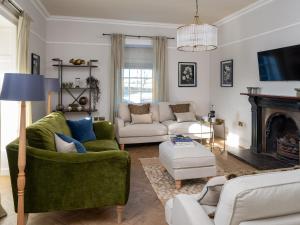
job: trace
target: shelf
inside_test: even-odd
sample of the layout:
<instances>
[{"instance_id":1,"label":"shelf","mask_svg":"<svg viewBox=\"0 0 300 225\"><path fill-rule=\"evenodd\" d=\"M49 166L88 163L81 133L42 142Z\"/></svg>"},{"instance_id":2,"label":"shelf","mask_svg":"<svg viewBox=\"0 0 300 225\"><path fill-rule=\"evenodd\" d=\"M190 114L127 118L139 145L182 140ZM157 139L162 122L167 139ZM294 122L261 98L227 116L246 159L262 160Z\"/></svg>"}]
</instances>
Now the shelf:
<instances>
[{"instance_id":1,"label":"shelf","mask_svg":"<svg viewBox=\"0 0 300 225\"><path fill-rule=\"evenodd\" d=\"M94 68L98 68L98 66L94 65L88 66L90 65L79 65L65 64L60 64L62 65L58 64L55 64L51 66L60 67L66 67L81 68L90 68L88 67Z\"/></svg>"},{"instance_id":2,"label":"shelf","mask_svg":"<svg viewBox=\"0 0 300 225\"><path fill-rule=\"evenodd\" d=\"M67 113L88 113L97 112L97 110L83 110L79 111L75 110L71 110L71 111L65 109L63 110L62 111L62 112Z\"/></svg>"}]
</instances>

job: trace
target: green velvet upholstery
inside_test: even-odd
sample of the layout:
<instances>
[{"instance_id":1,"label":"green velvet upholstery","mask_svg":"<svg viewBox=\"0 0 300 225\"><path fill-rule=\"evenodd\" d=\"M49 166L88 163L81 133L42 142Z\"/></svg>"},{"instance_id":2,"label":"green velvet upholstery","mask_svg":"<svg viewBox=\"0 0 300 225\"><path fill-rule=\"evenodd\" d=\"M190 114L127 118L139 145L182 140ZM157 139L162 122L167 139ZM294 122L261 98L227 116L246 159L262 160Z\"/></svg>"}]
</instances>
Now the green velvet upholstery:
<instances>
[{"instance_id":1,"label":"green velvet upholstery","mask_svg":"<svg viewBox=\"0 0 300 225\"><path fill-rule=\"evenodd\" d=\"M62 153L56 152L54 148L48 149L30 146L29 141L26 150L26 159L27 163L26 168L25 207L25 212L31 213L92 208L119 205L125 205L128 199L130 186L130 158L128 152L120 151L117 144L113 138L112 139L96 140L95 143L89 142L85 143L88 152L84 154L76 153ZM47 137L52 138L49 131L68 134L69 130L64 128L65 122L61 121L64 116L58 113L53 113L27 128L30 132L31 143L37 144L44 147L46 143L35 143L37 137L41 137L42 142ZM7 146L7 151L14 201L16 211L17 203L17 179L18 169L17 165L18 151L18 139ZM101 122L101 126L96 124L97 132L102 138L114 137L113 130L113 125L106 122ZM54 122L55 118L60 121L60 125ZM51 142L48 140L47 145L51 146ZM103 126L104 130L100 130ZM39 131L34 130L35 128Z\"/></svg>"},{"instance_id":2,"label":"green velvet upholstery","mask_svg":"<svg viewBox=\"0 0 300 225\"><path fill-rule=\"evenodd\" d=\"M117 143L113 140L94 140L96 141L92 141L84 142L83 144L86 148L88 151L99 152L97 151L114 150L119 150L119 147Z\"/></svg>"}]
</instances>

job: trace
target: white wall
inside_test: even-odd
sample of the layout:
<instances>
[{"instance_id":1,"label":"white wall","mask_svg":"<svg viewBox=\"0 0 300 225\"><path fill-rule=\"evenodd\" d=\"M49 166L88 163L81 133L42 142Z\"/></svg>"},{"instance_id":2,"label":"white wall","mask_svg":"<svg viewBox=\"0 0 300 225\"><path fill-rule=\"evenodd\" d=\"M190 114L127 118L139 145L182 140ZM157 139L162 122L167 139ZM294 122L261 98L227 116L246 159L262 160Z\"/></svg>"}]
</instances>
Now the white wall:
<instances>
[{"instance_id":1,"label":"white wall","mask_svg":"<svg viewBox=\"0 0 300 225\"><path fill-rule=\"evenodd\" d=\"M124 23L108 22L103 23L99 20L93 20L91 21L66 18L50 19L47 25L47 46L46 51L47 53L46 74L50 76L57 77L57 70L53 68L51 59L59 57L67 63L70 58L98 59L100 68L95 69L95 77L100 80L101 90L102 94L98 107L99 113L93 114L104 116L108 119L109 113L110 69L110 38L107 36L102 36L102 33L120 33L136 35L151 35L149 36L162 35L172 37L176 37L176 27L167 27L164 25L149 25L132 23L128 24ZM170 40L168 48L168 69L170 96L170 100L194 100L197 104L199 113L207 114L209 99L209 55L206 53L184 53L176 50L176 44L174 40ZM194 88L179 88L177 84L178 80L178 75L177 70L178 66L178 62L197 62L198 70L198 86ZM73 81L75 77L81 76L86 77L86 72L79 73L78 70L66 72L66 80ZM53 107L57 103L54 102Z\"/></svg>"},{"instance_id":2,"label":"white wall","mask_svg":"<svg viewBox=\"0 0 300 225\"><path fill-rule=\"evenodd\" d=\"M250 104L246 96L240 96L240 92L246 92L246 86L255 86L262 87L262 93L266 94L285 95L295 96L294 88L300 86L300 82L260 82L259 78L257 58L257 52L259 51L300 44L300 13L299 15L300 4L300 0L274 0L269 3L220 26L219 29L219 36L220 48L210 53L210 93L211 103L216 105L217 116L225 119L228 132L239 135L241 146L248 147L251 143L251 112ZM220 60L234 59L234 88L220 88ZM245 127L238 127L238 121L245 122Z\"/></svg>"}]
</instances>

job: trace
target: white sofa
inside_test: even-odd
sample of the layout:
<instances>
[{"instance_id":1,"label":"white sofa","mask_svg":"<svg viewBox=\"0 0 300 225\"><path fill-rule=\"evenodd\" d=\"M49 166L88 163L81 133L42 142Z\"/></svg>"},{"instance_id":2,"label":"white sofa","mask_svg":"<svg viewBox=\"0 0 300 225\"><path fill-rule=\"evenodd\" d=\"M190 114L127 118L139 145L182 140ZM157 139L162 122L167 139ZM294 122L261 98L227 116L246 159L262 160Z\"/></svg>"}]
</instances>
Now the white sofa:
<instances>
[{"instance_id":1,"label":"white sofa","mask_svg":"<svg viewBox=\"0 0 300 225\"><path fill-rule=\"evenodd\" d=\"M178 195L173 199L168 201L165 207L166 211L166 219L169 225L300 225L300 170L291 170L293 171L277 172L239 177L226 182L221 193L220 199L217 207L209 207L200 205L197 200L197 195ZM215 209L215 215L214 219L210 219L207 214Z\"/></svg>"},{"instance_id":2,"label":"white sofa","mask_svg":"<svg viewBox=\"0 0 300 225\"><path fill-rule=\"evenodd\" d=\"M194 139L209 138L210 136L210 129L208 126L202 125L198 122L186 122L178 123L175 119L174 115L169 106L171 104L190 103L190 111L195 113L197 117L197 113L195 109L195 104L192 102L179 102L175 103L165 102L160 102L159 104L150 104L150 111L152 114L153 124L131 124L131 118L129 109L127 103L120 103L118 110L118 116L115 120L116 126L116 137L118 141L122 148L124 148L124 144L144 143L157 142L161 142L169 140L170 135L174 135L181 134L189 136Z\"/></svg>"}]
</instances>

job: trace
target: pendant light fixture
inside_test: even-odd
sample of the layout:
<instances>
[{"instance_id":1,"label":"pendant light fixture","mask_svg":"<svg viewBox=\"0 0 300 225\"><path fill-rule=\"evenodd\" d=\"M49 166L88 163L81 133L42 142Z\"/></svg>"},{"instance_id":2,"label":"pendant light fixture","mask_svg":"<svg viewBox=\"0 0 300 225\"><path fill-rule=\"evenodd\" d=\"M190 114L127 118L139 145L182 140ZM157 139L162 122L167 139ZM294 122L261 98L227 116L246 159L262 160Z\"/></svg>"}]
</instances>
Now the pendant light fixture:
<instances>
[{"instance_id":1,"label":"pendant light fixture","mask_svg":"<svg viewBox=\"0 0 300 225\"><path fill-rule=\"evenodd\" d=\"M177 49L181 51L193 52L198 51L208 51L213 50L217 48L217 27L216 27L212 25L200 23L198 12L198 0L196 0L196 14L195 14L193 23L188 25L181 26L177 28Z\"/></svg>"}]
</instances>

